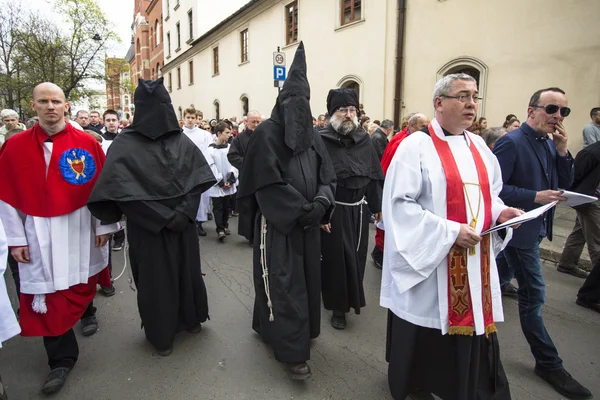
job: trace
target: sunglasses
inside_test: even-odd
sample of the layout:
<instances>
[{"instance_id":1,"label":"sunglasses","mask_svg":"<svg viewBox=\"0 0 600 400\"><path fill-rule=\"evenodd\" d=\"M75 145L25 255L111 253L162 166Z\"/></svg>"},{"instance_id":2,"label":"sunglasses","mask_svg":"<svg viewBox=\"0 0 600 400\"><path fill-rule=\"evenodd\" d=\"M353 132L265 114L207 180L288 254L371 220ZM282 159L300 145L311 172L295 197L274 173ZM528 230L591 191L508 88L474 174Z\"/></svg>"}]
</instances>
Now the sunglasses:
<instances>
[{"instance_id":1,"label":"sunglasses","mask_svg":"<svg viewBox=\"0 0 600 400\"><path fill-rule=\"evenodd\" d=\"M533 108L543 108L547 114L551 115L554 114L560 110L560 114L562 117L566 117L570 115L571 109L567 107L559 107L558 105L550 104L549 105L543 106L530 106Z\"/></svg>"}]
</instances>

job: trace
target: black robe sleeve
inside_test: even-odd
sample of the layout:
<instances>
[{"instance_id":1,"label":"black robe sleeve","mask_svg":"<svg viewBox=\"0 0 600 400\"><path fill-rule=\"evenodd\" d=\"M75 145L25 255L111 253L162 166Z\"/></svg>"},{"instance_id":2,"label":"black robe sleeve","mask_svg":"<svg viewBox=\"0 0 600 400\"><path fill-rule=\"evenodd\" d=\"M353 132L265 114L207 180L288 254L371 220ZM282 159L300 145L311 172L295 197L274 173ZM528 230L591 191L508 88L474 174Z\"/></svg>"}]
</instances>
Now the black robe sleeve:
<instances>
[{"instance_id":1,"label":"black robe sleeve","mask_svg":"<svg viewBox=\"0 0 600 400\"><path fill-rule=\"evenodd\" d=\"M302 207L309 203L296 189L289 184L285 183L277 183L258 189L255 195L261 212L271 224L279 231L285 235L289 234L297 223L298 219L306 213Z\"/></svg>"},{"instance_id":2,"label":"black robe sleeve","mask_svg":"<svg viewBox=\"0 0 600 400\"><path fill-rule=\"evenodd\" d=\"M368 203L369 208L372 213L380 213L382 210L382 181L376 180L371 180L367 188L365 197Z\"/></svg>"},{"instance_id":3,"label":"black robe sleeve","mask_svg":"<svg viewBox=\"0 0 600 400\"><path fill-rule=\"evenodd\" d=\"M119 204L121 209L127 218L153 233L159 233L173 218L176 212L159 201L127 201Z\"/></svg>"},{"instance_id":4,"label":"black robe sleeve","mask_svg":"<svg viewBox=\"0 0 600 400\"><path fill-rule=\"evenodd\" d=\"M241 134L234 138L232 142L229 150L227 156L228 160L232 166L239 170L242 170L243 160L242 151L241 147L240 138Z\"/></svg>"},{"instance_id":5,"label":"black robe sleeve","mask_svg":"<svg viewBox=\"0 0 600 400\"><path fill-rule=\"evenodd\" d=\"M197 187L183 196L182 195L181 201L175 208L175 210L184 214L193 221L195 220L197 215L200 201L200 198L204 188Z\"/></svg>"}]
</instances>

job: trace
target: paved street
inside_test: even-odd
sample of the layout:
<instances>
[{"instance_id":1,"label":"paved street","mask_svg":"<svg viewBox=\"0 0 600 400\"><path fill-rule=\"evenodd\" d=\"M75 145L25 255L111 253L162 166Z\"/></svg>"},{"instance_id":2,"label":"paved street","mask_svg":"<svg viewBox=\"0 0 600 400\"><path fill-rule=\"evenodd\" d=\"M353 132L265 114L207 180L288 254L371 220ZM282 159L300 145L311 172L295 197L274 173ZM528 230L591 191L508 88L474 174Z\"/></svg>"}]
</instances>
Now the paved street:
<instances>
[{"instance_id":1,"label":"paved street","mask_svg":"<svg viewBox=\"0 0 600 400\"><path fill-rule=\"evenodd\" d=\"M270 350L251 329L251 316L254 292L251 277L251 250L247 243L234 233L225 244L217 243L212 222L205 224L209 235L201 240L202 263L208 289L211 319L199 335L181 334L176 338L174 353L168 358L159 357L145 340L137 311L135 293L128 288L126 274L116 282L117 295L106 299L99 294L95 300L101 329L91 338L83 338L76 327L80 348L80 358L65 387L56 398L77 400L98 399L227 399L308 399L391 399L387 385L387 365L384 359L386 319L386 311L378 306L380 274L368 260L365 285L368 306L360 316L349 316L347 331L335 331L329 324L329 313L323 313L321 336L313 343L311 364L314 377L303 383L289 381L281 365L275 361ZM600 347L597 342L600 332L600 315L574 305L575 294L582 283L580 279L557 273L553 265L546 264L544 273L548 287L545 314L547 327L569 371L600 399ZM562 399L559 395L533 374L533 360L519 326L516 300L506 299L504 303L506 322L499 326L503 362L512 387L513 400L539 399L547 400ZM39 392L48 372L46 356L40 338L17 338L8 341L0 352L0 370L11 400L44 398ZM123 260L123 251L115 253L115 273L120 273ZM8 273L7 280L14 298L13 280Z\"/></svg>"}]
</instances>

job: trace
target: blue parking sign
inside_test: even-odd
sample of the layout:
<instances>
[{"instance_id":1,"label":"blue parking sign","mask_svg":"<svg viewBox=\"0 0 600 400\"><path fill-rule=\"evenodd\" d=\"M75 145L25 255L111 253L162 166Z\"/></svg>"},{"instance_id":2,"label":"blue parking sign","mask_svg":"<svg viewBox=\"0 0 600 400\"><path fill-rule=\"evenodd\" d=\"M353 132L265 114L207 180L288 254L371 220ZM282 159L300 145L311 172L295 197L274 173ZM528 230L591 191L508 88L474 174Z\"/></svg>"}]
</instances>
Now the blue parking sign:
<instances>
[{"instance_id":1,"label":"blue parking sign","mask_svg":"<svg viewBox=\"0 0 600 400\"><path fill-rule=\"evenodd\" d=\"M274 80L279 81L285 81L286 77L286 67L284 66L274 66Z\"/></svg>"}]
</instances>

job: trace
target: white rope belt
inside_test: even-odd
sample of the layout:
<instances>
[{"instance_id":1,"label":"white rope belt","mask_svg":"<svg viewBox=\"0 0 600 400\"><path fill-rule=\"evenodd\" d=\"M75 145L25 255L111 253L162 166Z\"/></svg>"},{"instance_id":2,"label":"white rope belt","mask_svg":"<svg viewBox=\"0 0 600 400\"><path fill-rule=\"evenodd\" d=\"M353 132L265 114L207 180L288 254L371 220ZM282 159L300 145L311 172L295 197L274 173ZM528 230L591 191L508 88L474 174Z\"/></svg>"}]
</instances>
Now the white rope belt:
<instances>
[{"instance_id":1,"label":"white rope belt","mask_svg":"<svg viewBox=\"0 0 600 400\"><path fill-rule=\"evenodd\" d=\"M267 300L267 305L269 308L270 315L269 316L269 321L274 321L273 307L270 295L269 272L267 262L267 251L266 247L267 229L267 221L265 217L261 216L260 258L262 268L263 276L262 274Z\"/></svg>"},{"instance_id":2,"label":"white rope belt","mask_svg":"<svg viewBox=\"0 0 600 400\"><path fill-rule=\"evenodd\" d=\"M361 200L355 203L347 203L339 201L335 201L336 204L344 206L353 207L360 206L360 223L359 234L358 243L356 251L358 251L359 250L362 237L363 219L363 206L368 204L364 196Z\"/></svg>"}]
</instances>

